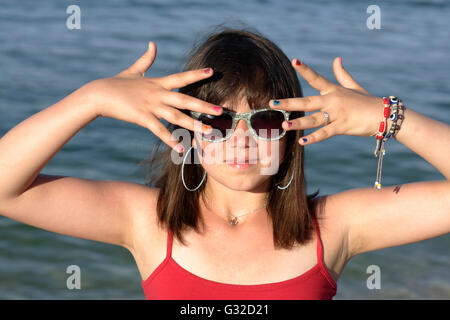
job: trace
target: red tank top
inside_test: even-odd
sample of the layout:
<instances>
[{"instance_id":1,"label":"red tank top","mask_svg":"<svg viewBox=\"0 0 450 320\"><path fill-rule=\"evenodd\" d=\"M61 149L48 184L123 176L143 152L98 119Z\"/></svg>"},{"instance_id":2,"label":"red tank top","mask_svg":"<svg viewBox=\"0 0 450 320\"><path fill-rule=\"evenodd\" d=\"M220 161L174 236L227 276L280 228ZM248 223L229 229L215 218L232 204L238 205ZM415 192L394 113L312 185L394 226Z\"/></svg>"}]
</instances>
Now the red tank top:
<instances>
[{"instance_id":1,"label":"red tank top","mask_svg":"<svg viewBox=\"0 0 450 320\"><path fill-rule=\"evenodd\" d=\"M244 285L228 284L205 279L190 272L179 265L171 256L173 237L172 230L168 232L166 257L147 279L142 281L142 285L146 299L151 300L272 300L296 300L305 299L312 300L325 299L330 300L336 295L337 285L330 275L324 264L323 257L323 250L320 238L320 232L316 218L314 224L317 236L317 261L316 265L304 273L294 278L278 282L252 285Z\"/></svg>"}]
</instances>

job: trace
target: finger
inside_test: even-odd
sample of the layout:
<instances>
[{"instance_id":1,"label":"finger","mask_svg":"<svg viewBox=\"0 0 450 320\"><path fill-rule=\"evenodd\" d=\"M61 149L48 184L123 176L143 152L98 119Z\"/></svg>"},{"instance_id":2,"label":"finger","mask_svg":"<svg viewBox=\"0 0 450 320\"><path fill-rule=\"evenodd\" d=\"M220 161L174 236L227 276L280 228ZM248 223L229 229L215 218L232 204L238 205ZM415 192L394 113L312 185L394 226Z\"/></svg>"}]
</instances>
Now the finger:
<instances>
[{"instance_id":1,"label":"finger","mask_svg":"<svg viewBox=\"0 0 450 320\"><path fill-rule=\"evenodd\" d=\"M336 135L337 130L336 125L336 123L331 123L328 125L324 126L320 129L316 130L310 134L303 137L298 140L299 144L303 145L307 145L319 142L327 139L335 135ZM306 139L306 141L303 140Z\"/></svg>"},{"instance_id":2,"label":"finger","mask_svg":"<svg viewBox=\"0 0 450 320\"><path fill-rule=\"evenodd\" d=\"M199 69L186 71L159 78L159 80L162 86L169 90L172 90L176 88L180 88L209 77L214 74L214 73L212 68L206 68L202 69Z\"/></svg>"},{"instance_id":3,"label":"finger","mask_svg":"<svg viewBox=\"0 0 450 320\"><path fill-rule=\"evenodd\" d=\"M136 75L139 75L144 76L146 71L150 68L154 61L156 56L157 51L155 43L151 40L148 45L148 47L147 51L128 68L122 73Z\"/></svg>"},{"instance_id":4,"label":"finger","mask_svg":"<svg viewBox=\"0 0 450 320\"><path fill-rule=\"evenodd\" d=\"M211 126L203 124L202 122L190 117L182 112L172 107L168 106L160 109L157 113L157 116L164 119L169 122L175 124L179 126L195 132L207 134L211 132L212 128Z\"/></svg>"},{"instance_id":5,"label":"finger","mask_svg":"<svg viewBox=\"0 0 450 320\"><path fill-rule=\"evenodd\" d=\"M164 97L163 102L168 105L180 109L186 109L196 111L201 113L205 113L213 115L218 115L222 114L223 107L218 106L194 97L184 94L177 92L169 92L169 94Z\"/></svg>"},{"instance_id":6,"label":"finger","mask_svg":"<svg viewBox=\"0 0 450 320\"><path fill-rule=\"evenodd\" d=\"M141 120L142 122L137 124L148 129L157 136L165 143L171 148L177 152L183 152L179 149L179 142L171 136L172 135L164 124L159 121L155 116L150 114L146 117L142 117Z\"/></svg>"},{"instance_id":7,"label":"finger","mask_svg":"<svg viewBox=\"0 0 450 320\"><path fill-rule=\"evenodd\" d=\"M316 112L316 113L306 116L286 121L282 123L282 127L286 130L304 130L318 127L326 124L326 119L323 113L321 112ZM288 124L291 123L291 125Z\"/></svg>"},{"instance_id":8,"label":"finger","mask_svg":"<svg viewBox=\"0 0 450 320\"><path fill-rule=\"evenodd\" d=\"M269 103L269 107L276 109L280 109L288 111L304 111L309 112L320 109L322 107L327 104L325 103L326 97L324 96L305 96L307 97L288 98L284 99L270 100ZM275 100L276 101L280 102L276 105L274 104Z\"/></svg>"},{"instance_id":9,"label":"finger","mask_svg":"<svg viewBox=\"0 0 450 320\"><path fill-rule=\"evenodd\" d=\"M369 94L365 89L356 82L353 78L345 69L342 64L342 59L343 58L339 57L333 61L333 70L335 74L335 76L337 80L342 86L347 88L356 90L361 92L362 93Z\"/></svg>"},{"instance_id":10,"label":"finger","mask_svg":"<svg viewBox=\"0 0 450 320\"><path fill-rule=\"evenodd\" d=\"M321 75L316 72L305 64L297 59L294 59L292 64L297 71L313 88L317 90L322 94L336 87L336 84L329 81Z\"/></svg>"}]
</instances>

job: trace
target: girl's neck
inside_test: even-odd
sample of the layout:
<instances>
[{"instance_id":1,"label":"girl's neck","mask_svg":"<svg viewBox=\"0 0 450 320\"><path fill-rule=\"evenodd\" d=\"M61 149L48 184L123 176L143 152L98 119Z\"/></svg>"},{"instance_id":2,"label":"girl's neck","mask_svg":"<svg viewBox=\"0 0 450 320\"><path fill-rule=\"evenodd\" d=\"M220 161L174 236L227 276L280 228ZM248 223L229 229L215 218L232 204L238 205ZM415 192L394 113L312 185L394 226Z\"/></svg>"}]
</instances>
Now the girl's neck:
<instances>
[{"instance_id":1,"label":"girl's neck","mask_svg":"<svg viewBox=\"0 0 450 320\"><path fill-rule=\"evenodd\" d=\"M200 198L206 201L202 201L208 214L215 215L211 217L212 222L219 219L218 223L224 223L229 224L230 214L238 217L238 225L230 225L230 227L237 228L239 225L248 224L259 219L263 216L266 217L267 213L266 209L268 192L260 190L243 191L239 190L233 190L219 184L206 184L204 191L204 195Z\"/></svg>"}]
</instances>

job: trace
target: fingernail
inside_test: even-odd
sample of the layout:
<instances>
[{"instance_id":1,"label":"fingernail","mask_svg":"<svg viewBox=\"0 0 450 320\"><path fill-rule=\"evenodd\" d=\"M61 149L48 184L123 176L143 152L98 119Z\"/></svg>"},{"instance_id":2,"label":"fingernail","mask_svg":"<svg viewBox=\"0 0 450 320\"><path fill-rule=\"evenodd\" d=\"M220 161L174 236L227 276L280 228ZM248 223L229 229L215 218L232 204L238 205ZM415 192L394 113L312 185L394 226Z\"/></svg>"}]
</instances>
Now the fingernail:
<instances>
[{"instance_id":1,"label":"fingernail","mask_svg":"<svg viewBox=\"0 0 450 320\"><path fill-rule=\"evenodd\" d=\"M203 133L208 134L212 131L212 127L204 124L203 123L202 128Z\"/></svg>"},{"instance_id":2,"label":"fingernail","mask_svg":"<svg viewBox=\"0 0 450 320\"><path fill-rule=\"evenodd\" d=\"M222 108L218 106L214 106L213 109L214 111L218 113L222 111Z\"/></svg>"},{"instance_id":3,"label":"fingernail","mask_svg":"<svg viewBox=\"0 0 450 320\"><path fill-rule=\"evenodd\" d=\"M203 69L203 72L207 74L211 73L212 71L212 69L210 68L207 68Z\"/></svg>"},{"instance_id":4,"label":"fingernail","mask_svg":"<svg viewBox=\"0 0 450 320\"><path fill-rule=\"evenodd\" d=\"M303 143L305 143L309 140L307 138L302 138Z\"/></svg>"},{"instance_id":5,"label":"fingernail","mask_svg":"<svg viewBox=\"0 0 450 320\"><path fill-rule=\"evenodd\" d=\"M290 121L288 121L288 127L292 127L292 122Z\"/></svg>"},{"instance_id":6,"label":"fingernail","mask_svg":"<svg viewBox=\"0 0 450 320\"><path fill-rule=\"evenodd\" d=\"M302 64L301 61L300 62L297 58L296 61L296 65L301 65Z\"/></svg>"},{"instance_id":7,"label":"fingernail","mask_svg":"<svg viewBox=\"0 0 450 320\"><path fill-rule=\"evenodd\" d=\"M184 149L181 145L177 145L179 146L176 146L176 151L180 153L181 153L185 150Z\"/></svg>"},{"instance_id":8,"label":"fingernail","mask_svg":"<svg viewBox=\"0 0 450 320\"><path fill-rule=\"evenodd\" d=\"M342 57L339 57L340 64L342 65Z\"/></svg>"},{"instance_id":9,"label":"fingernail","mask_svg":"<svg viewBox=\"0 0 450 320\"><path fill-rule=\"evenodd\" d=\"M275 105L275 106L280 104L280 101L278 100L273 100L273 105Z\"/></svg>"}]
</instances>

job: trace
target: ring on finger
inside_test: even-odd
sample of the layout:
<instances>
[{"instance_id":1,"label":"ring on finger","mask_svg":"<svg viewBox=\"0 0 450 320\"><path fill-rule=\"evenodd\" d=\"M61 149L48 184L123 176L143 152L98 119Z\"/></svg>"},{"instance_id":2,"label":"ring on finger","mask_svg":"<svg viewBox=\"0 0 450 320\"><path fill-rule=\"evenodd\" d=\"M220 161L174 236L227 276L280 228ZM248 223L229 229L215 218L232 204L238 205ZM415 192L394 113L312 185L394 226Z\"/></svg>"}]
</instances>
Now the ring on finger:
<instances>
[{"instance_id":1,"label":"ring on finger","mask_svg":"<svg viewBox=\"0 0 450 320\"><path fill-rule=\"evenodd\" d=\"M330 121L329 116L330 115L326 112L324 111L320 111L324 114L325 118L325 125L328 125Z\"/></svg>"}]
</instances>

